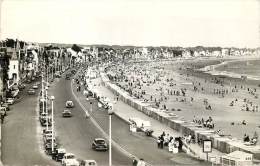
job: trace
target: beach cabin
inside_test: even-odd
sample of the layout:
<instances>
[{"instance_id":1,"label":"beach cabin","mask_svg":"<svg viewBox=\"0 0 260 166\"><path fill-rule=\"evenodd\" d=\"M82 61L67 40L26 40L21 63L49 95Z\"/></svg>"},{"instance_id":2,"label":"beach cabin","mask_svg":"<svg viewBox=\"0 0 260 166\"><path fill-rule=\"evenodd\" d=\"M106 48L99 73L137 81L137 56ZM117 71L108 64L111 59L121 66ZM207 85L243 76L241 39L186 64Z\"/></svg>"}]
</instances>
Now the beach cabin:
<instances>
[{"instance_id":1,"label":"beach cabin","mask_svg":"<svg viewBox=\"0 0 260 166\"><path fill-rule=\"evenodd\" d=\"M235 151L233 152L228 154L221 157L221 165L224 166L252 166L253 164L253 154L248 153L240 151Z\"/></svg>"}]
</instances>

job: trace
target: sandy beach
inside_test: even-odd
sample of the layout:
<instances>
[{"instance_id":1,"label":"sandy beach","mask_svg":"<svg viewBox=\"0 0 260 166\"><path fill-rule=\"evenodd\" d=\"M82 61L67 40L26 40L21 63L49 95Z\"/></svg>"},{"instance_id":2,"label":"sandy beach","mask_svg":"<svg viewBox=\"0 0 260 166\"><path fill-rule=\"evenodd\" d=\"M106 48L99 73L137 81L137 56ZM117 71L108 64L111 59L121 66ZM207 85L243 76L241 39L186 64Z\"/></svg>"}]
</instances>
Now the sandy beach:
<instances>
[{"instance_id":1,"label":"sandy beach","mask_svg":"<svg viewBox=\"0 0 260 166\"><path fill-rule=\"evenodd\" d=\"M122 65L116 65L110 68L108 72L117 84L134 96L152 105L156 108L167 109L178 115L180 119L184 119L188 121L205 121L210 118L212 118L214 126L214 130L219 132L224 135L228 135L238 139L243 139L244 134L248 134L251 138L256 131L259 136L260 132L260 119L259 115L260 113L259 104L260 106L259 95L260 87L258 87L259 81L227 77L229 76L214 75L198 70L206 66L219 64L225 61L231 61L235 59L221 59L216 58L212 59L204 59L182 60L172 61L150 62L145 62ZM241 123L245 121L246 125Z\"/></svg>"}]
</instances>

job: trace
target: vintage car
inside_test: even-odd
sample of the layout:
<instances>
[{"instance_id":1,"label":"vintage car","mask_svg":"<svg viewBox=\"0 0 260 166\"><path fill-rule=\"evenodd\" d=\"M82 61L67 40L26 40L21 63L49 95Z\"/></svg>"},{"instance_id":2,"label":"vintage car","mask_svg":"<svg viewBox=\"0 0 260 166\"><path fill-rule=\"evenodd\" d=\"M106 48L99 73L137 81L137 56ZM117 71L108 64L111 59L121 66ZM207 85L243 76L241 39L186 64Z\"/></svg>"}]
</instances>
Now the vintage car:
<instances>
[{"instance_id":1,"label":"vintage car","mask_svg":"<svg viewBox=\"0 0 260 166\"><path fill-rule=\"evenodd\" d=\"M71 101L66 101L66 105L65 103L66 107L67 108L73 108L74 107L74 103Z\"/></svg>"},{"instance_id":2,"label":"vintage car","mask_svg":"<svg viewBox=\"0 0 260 166\"><path fill-rule=\"evenodd\" d=\"M76 70L71 70L71 74L76 74Z\"/></svg>"},{"instance_id":3,"label":"vintage car","mask_svg":"<svg viewBox=\"0 0 260 166\"><path fill-rule=\"evenodd\" d=\"M108 150L108 146L104 139L102 138L95 138L92 143L92 149L97 150L103 151L101 150L106 151Z\"/></svg>"},{"instance_id":4,"label":"vintage car","mask_svg":"<svg viewBox=\"0 0 260 166\"><path fill-rule=\"evenodd\" d=\"M18 86L19 90L25 89L26 85L25 87L25 84L19 84Z\"/></svg>"},{"instance_id":5,"label":"vintage car","mask_svg":"<svg viewBox=\"0 0 260 166\"><path fill-rule=\"evenodd\" d=\"M48 129L43 129L43 136L44 136L48 134L52 134L52 130L50 129L46 130Z\"/></svg>"},{"instance_id":6,"label":"vintage car","mask_svg":"<svg viewBox=\"0 0 260 166\"><path fill-rule=\"evenodd\" d=\"M34 89L30 89L26 92L30 95L34 95L36 93Z\"/></svg>"},{"instance_id":7,"label":"vintage car","mask_svg":"<svg viewBox=\"0 0 260 166\"><path fill-rule=\"evenodd\" d=\"M52 159L56 161L61 161L66 153L66 150L62 148L57 148L59 149L55 149L54 153L52 153Z\"/></svg>"},{"instance_id":8,"label":"vintage car","mask_svg":"<svg viewBox=\"0 0 260 166\"><path fill-rule=\"evenodd\" d=\"M66 80L70 80L70 74L66 74Z\"/></svg>"},{"instance_id":9,"label":"vintage car","mask_svg":"<svg viewBox=\"0 0 260 166\"><path fill-rule=\"evenodd\" d=\"M45 152L48 154L52 154L52 140L51 136L48 136L44 137L44 144ZM53 140L53 146L54 152L57 148L57 145L55 137Z\"/></svg>"},{"instance_id":10,"label":"vintage car","mask_svg":"<svg viewBox=\"0 0 260 166\"><path fill-rule=\"evenodd\" d=\"M61 78L61 73L60 72L56 72L55 75L56 78Z\"/></svg>"},{"instance_id":11,"label":"vintage car","mask_svg":"<svg viewBox=\"0 0 260 166\"><path fill-rule=\"evenodd\" d=\"M69 110L65 110L62 112L62 116L65 117L72 117L71 111Z\"/></svg>"},{"instance_id":12,"label":"vintage car","mask_svg":"<svg viewBox=\"0 0 260 166\"><path fill-rule=\"evenodd\" d=\"M14 104L14 98L7 98L6 103L10 105Z\"/></svg>"},{"instance_id":13,"label":"vintage car","mask_svg":"<svg viewBox=\"0 0 260 166\"><path fill-rule=\"evenodd\" d=\"M7 107L1 107L0 105L0 114L4 116L8 115L7 114L7 112L5 111L7 111L6 108Z\"/></svg>"},{"instance_id":14,"label":"vintage car","mask_svg":"<svg viewBox=\"0 0 260 166\"><path fill-rule=\"evenodd\" d=\"M61 161L62 166L79 166L79 163L76 158L74 154L70 153L65 153L62 160Z\"/></svg>"},{"instance_id":15,"label":"vintage car","mask_svg":"<svg viewBox=\"0 0 260 166\"><path fill-rule=\"evenodd\" d=\"M8 103L3 103L1 107L5 107L6 109L6 111L10 111L10 108Z\"/></svg>"},{"instance_id":16,"label":"vintage car","mask_svg":"<svg viewBox=\"0 0 260 166\"><path fill-rule=\"evenodd\" d=\"M34 89L38 89L38 85L36 84L35 84L31 87Z\"/></svg>"},{"instance_id":17,"label":"vintage car","mask_svg":"<svg viewBox=\"0 0 260 166\"><path fill-rule=\"evenodd\" d=\"M48 126L52 126L51 119L51 117L48 117L48 123L46 119L47 118L40 118L40 122L43 127L46 127L48 124Z\"/></svg>"},{"instance_id":18,"label":"vintage car","mask_svg":"<svg viewBox=\"0 0 260 166\"><path fill-rule=\"evenodd\" d=\"M97 166L97 164L95 160L83 160L80 162L80 166Z\"/></svg>"}]
</instances>

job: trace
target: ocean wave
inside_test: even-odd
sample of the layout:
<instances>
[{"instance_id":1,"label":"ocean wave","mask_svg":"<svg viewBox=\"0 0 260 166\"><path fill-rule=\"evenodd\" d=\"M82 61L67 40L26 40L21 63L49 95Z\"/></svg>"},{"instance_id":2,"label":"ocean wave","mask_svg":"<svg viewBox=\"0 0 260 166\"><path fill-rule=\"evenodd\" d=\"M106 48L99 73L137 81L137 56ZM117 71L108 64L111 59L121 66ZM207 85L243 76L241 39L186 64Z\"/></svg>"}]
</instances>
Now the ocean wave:
<instances>
[{"instance_id":1,"label":"ocean wave","mask_svg":"<svg viewBox=\"0 0 260 166\"><path fill-rule=\"evenodd\" d=\"M232 62L239 61L241 60L233 60L231 61L224 61L218 64L206 66L200 69L198 69L198 71L202 71L202 72L206 73L217 76L215 75L225 76L233 78L245 79L245 78L249 80L260 80L260 76L253 75L247 74L241 74L232 72L224 71L220 71L215 69L223 65L225 65Z\"/></svg>"},{"instance_id":2,"label":"ocean wave","mask_svg":"<svg viewBox=\"0 0 260 166\"><path fill-rule=\"evenodd\" d=\"M203 72L206 73L210 74L214 76L225 76L233 78L245 79L252 80L260 80L260 77L258 76L251 75L245 74L240 74L231 72L223 71L211 70L212 71L207 71Z\"/></svg>"}]
</instances>

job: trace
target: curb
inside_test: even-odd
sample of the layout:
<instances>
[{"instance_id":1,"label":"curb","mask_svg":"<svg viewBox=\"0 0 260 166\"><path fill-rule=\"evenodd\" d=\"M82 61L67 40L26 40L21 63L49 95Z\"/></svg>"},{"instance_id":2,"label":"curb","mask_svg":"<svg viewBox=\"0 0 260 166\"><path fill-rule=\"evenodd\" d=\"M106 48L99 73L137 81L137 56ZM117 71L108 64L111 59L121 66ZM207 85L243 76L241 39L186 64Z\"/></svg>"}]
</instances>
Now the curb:
<instances>
[{"instance_id":1,"label":"curb","mask_svg":"<svg viewBox=\"0 0 260 166\"><path fill-rule=\"evenodd\" d=\"M124 154L130 158L130 159L134 157L135 158L139 160L139 158L126 150L123 148L117 143L112 139L112 145ZM109 136L96 121L92 116L89 116L89 118L93 124L97 127L103 136L108 140L109 140ZM78 98L75 94L73 90L72 83L73 85L72 81L70 82L71 86L71 90L72 94L77 102L78 102L80 106L83 110L83 111L88 112L86 109L81 103ZM153 166L150 163L146 162L145 162L147 166ZM76 73L75 75L77 75ZM116 116L118 116L117 114Z\"/></svg>"},{"instance_id":2,"label":"curb","mask_svg":"<svg viewBox=\"0 0 260 166\"><path fill-rule=\"evenodd\" d=\"M2 124L0 124L0 166L3 166L2 159Z\"/></svg>"}]
</instances>

